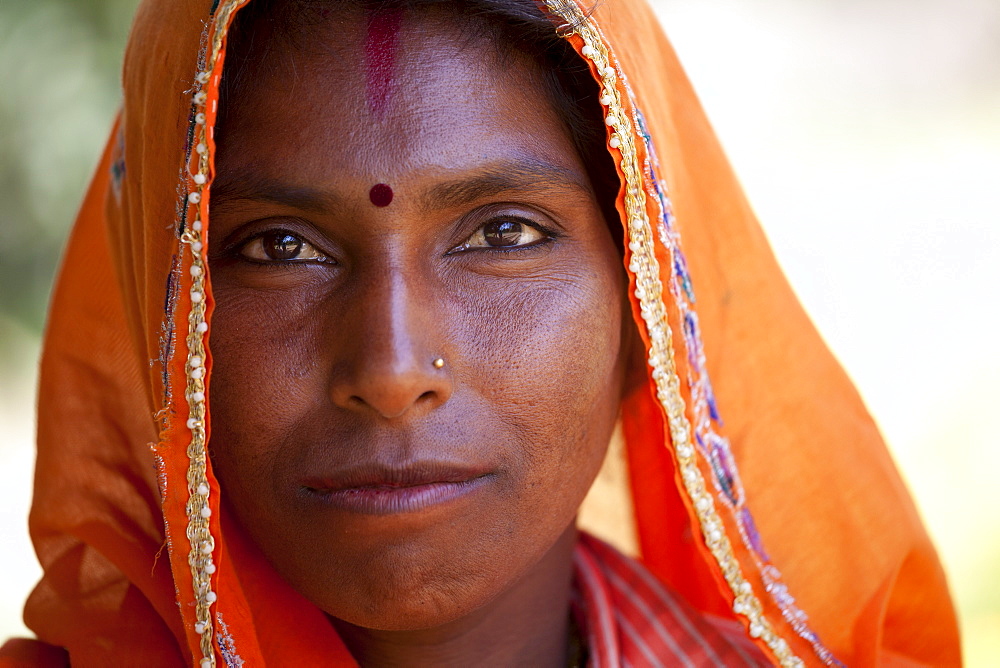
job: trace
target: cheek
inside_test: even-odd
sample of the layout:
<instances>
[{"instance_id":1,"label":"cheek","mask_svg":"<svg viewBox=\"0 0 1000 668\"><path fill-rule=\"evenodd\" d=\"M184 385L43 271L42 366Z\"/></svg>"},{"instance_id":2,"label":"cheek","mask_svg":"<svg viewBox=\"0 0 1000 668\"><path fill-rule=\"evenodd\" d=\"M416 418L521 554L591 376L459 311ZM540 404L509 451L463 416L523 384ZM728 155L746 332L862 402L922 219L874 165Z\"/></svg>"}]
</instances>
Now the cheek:
<instances>
[{"instance_id":1,"label":"cheek","mask_svg":"<svg viewBox=\"0 0 1000 668\"><path fill-rule=\"evenodd\" d=\"M464 293L474 295L463 303L465 334L462 361L469 371L462 376L494 409L499 420L521 437L527 485L546 487L551 494L558 485L572 486L580 494L562 494L571 504L580 501L600 465L618 411L622 384L621 342L622 290L614 272L583 274L567 270L547 273L544 279L514 284L488 293L469 290Z\"/></svg>"},{"instance_id":2,"label":"cheek","mask_svg":"<svg viewBox=\"0 0 1000 668\"><path fill-rule=\"evenodd\" d=\"M235 491L250 487L273 471L284 441L292 435L303 411L313 407L324 394L318 373L316 335L308 325L314 305L280 292L271 293L219 286L214 290L217 306L213 315L210 345L213 355L210 403L212 426L212 458L218 474L228 488Z\"/></svg>"}]
</instances>

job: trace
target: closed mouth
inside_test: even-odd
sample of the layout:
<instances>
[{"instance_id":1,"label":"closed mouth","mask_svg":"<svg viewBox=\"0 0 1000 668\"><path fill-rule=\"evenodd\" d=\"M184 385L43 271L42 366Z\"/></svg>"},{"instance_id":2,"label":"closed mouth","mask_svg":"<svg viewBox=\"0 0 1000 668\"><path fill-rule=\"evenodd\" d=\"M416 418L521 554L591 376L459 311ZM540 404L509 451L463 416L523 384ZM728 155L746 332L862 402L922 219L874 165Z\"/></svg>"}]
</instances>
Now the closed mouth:
<instances>
[{"instance_id":1,"label":"closed mouth","mask_svg":"<svg viewBox=\"0 0 1000 668\"><path fill-rule=\"evenodd\" d=\"M304 492L335 508L357 513L380 515L415 512L460 498L480 488L494 474L484 469L432 462L420 462L401 467L375 466L351 468L334 474L305 480L301 486Z\"/></svg>"}]
</instances>

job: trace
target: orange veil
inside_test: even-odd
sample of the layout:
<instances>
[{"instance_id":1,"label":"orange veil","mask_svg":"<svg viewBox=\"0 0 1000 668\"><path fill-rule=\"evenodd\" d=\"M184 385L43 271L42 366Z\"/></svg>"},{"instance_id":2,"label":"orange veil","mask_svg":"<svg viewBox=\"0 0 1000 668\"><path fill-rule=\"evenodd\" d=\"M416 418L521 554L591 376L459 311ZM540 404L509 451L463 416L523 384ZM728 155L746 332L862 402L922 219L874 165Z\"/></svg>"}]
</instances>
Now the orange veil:
<instances>
[{"instance_id":1,"label":"orange veil","mask_svg":"<svg viewBox=\"0 0 1000 668\"><path fill-rule=\"evenodd\" d=\"M547 11L602 85L609 143L623 184L617 204L624 225L633 313L647 347L649 383L627 398L622 408L627 471L639 552L645 566L702 611L740 622L769 658L783 665L955 665L960 662L955 619L941 567L912 503L861 400L796 301L678 63L651 10L640 0L607 0L589 17L571 0L547 0ZM213 293L204 253L210 237L213 132L228 24L245 0L146 1L139 10L125 57L124 106L75 226L55 290L42 361L36 479L29 526L45 574L27 603L24 619L42 642L14 641L0 651L1 665L65 664L67 656L78 665L351 665L352 660L322 613L282 582L228 518L208 457Z\"/></svg>"}]
</instances>

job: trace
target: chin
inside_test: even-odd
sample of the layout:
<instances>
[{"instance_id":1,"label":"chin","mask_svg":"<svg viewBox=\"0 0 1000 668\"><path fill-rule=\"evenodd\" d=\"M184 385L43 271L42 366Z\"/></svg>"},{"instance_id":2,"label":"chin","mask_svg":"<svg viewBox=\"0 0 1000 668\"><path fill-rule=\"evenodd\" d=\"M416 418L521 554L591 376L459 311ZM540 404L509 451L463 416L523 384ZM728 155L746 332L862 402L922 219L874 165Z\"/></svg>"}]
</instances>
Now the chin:
<instances>
[{"instance_id":1,"label":"chin","mask_svg":"<svg viewBox=\"0 0 1000 668\"><path fill-rule=\"evenodd\" d=\"M330 617L364 629L387 631L412 631L443 626L471 613L490 602L515 582L534 560L530 559L511 559L509 555L527 552L510 541L510 535L498 536L498 532L483 532L483 526L455 521L408 534L376 537L352 535L330 530L314 533L312 544L291 552L286 549L268 554L276 545L265 546L265 554L275 570L283 575L290 585ZM324 534L337 539L324 540Z\"/></svg>"},{"instance_id":2,"label":"chin","mask_svg":"<svg viewBox=\"0 0 1000 668\"><path fill-rule=\"evenodd\" d=\"M467 616L492 601L509 583L497 578L484 577L483 571L467 570L459 576L450 572L428 572L426 566L419 574L382 563L373 565L352 578L350 584L333 592L322 592L324 598L312 601L331 618L362 628L379 631L415 631L441 627Z\"/></svg>"},{"instance_id":3,"label":"chin","mask_svg":"<svg viewBox=\"0 0 1000 668\"><path fill-rule=\"evenodd\" d=\"M364 609L354 608L341 610L320 608L335 622L342 622L360 628L375 631L400 632L429 630L444 627L473 613L495 597L486 597L477 604L469 603L463 606L462 602L467 598L435 591L428 591L421 593L409 592L390 596L367 602Z\"/></svg>"}]
</instances>

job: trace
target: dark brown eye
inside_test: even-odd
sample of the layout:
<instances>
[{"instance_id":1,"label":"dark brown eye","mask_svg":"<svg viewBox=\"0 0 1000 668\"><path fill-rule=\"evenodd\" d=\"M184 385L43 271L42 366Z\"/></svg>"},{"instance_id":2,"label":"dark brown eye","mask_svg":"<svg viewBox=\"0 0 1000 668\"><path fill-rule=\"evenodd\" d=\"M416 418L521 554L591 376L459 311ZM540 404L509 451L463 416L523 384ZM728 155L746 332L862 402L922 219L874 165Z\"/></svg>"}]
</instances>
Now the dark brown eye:
<instances>
[{"instance_id":1,"label":"dark brown eye","mask_svg":"<svg viewBox=\"0 0 1000 668\"><path fill-rule=\"evenodd\" d=\"M263 250L270 259L278 261L291 260L296 258L299 254L303 246L303 241L299 238L293 235L283 232L277 232L265 235L262 239Z\"/></svg>"},{"instance_id":2,"label":"dark brown eye","mask_svg":"<svg viewBox=\"0 0 1000 668\"><path fill-rule=\"evenodd\" d=\"M315 247L300 237L285 230L268 231L253 238L246 243L240 251L243 256L249 259L261 262L283 262L326 261L326 257L321 254Z\"/></svg>"},{"instance_id":3,"label":"dark brown eye","mask_svg":"<svg viewBox=\"0 0 1000 668\"><path fill-rule=\"evenodd\" d=\"M486 249L495 248L504 250L530 247L545 241L550 236L539 228L529 222L523 222L514 217L499 217L487 222L480 227L461 245L451 251L456 252L477 249Z\"/></svg>"},{"instance_id":4,"label":"dark brown eye","mask_svg":"<svg viewBox=\"0 0 1000 668\"><path fill-rule=\"evenodd\" d=\"M509 220L497 220L486 224L483 228L483 237L487 244L494 247L517 246L520 242L524 226L521 222Z\"/></svg>"}]
</instances>

